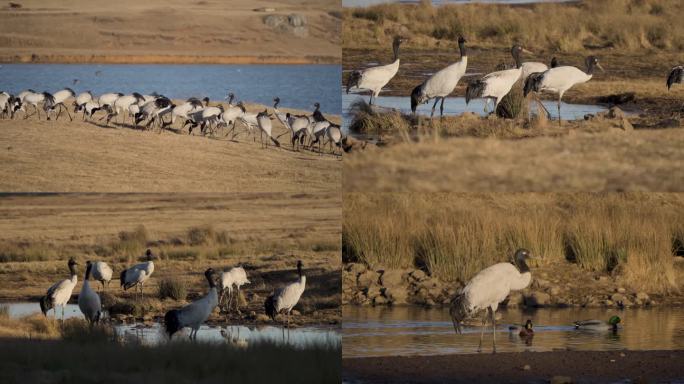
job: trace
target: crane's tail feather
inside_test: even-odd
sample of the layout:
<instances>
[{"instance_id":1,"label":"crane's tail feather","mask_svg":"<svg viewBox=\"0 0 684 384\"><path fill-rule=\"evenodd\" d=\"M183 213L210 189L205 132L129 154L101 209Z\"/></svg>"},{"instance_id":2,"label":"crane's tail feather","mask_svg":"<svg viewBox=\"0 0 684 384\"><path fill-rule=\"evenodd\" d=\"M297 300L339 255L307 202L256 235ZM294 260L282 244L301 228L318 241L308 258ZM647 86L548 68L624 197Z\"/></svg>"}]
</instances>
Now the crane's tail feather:
<instances>
[{"instance_id":1,"label":"crane's tail feather","mask_svg":"<svg viewBox=\"0 0 684 384\"><path fill-rule=\"evenodd\" d=\"M676 83L681 83L684 77L684 67L679 66L672 69L669 76L668 75L667 84L668 90L670 90L671 86Z\"/></svg>"},{"instance_id":2,"label":"crane's tail feather","mask_svg":"<svg viewBox=\"0 0 684 384\"><path fill-rule=\"evenodd\" d=\"M543 80L543 73L537 72L538 73L533 73L528 76L525 82L523 90L525 98L531 92L539 92L542 80Z\"/></svg>"},{"instance_id":3,"label":"crane's tail feather","mask_svg":"<svg viewBox=\"0 0 684 384\"><path fill-rule=\"evenodd\" d=\"M274 322L276 319L277 311L276 311L274 294L270 294L272 295L268 296L264 304L266 313Z\"/></svg>"},{"instance_id":4,"label":"crane's tail feather","mask_svg":"<svg viewBox=\"0 0 684 384\"><path fill-rule=\"evenodd\" d=\"M280 145L279 141L272 137L270 137L271 141L273 142L276 147L280 147Z\"/></svg>"},{"instance_id":5,"label":"crane's tail feather","mask_svg":"<svg viewBox=\"0 0 684 384\"><path fill-rule=\"evenodd\" d=\"M47 312L51 309L52 309L52 302L47 295L40 298L40 306L42 313L46 316L47 316Z\"/></svg>"},{"instance_id":6,"label":"crane's tail feather","mask_svg":"<svg viewBox=\"0 0 684 384\"><path fill-rule=\"evenodd\" d=\"M180 312L176 309L168 311L165 315L164 320L166 333L168 334L170 338L177 332L183 328L180 322L179 316Z\"/></svg>"},{"instance_id":7,"label":"crane's tail feather","mask_svg":"<svg viewBox=\"0 0 684 384\"><path fill-rule=\"evenodd\" d=\"M120 283L121 287L125 290L127 289L125 279L125 277L127 270L122 270L120 274Z\"/></svg>"},{"instance_id":8,"label":"crane's tail feather","mask_svg":"<svg viewBox=\"0 0 684 384\"><path fill-rule=\"evenodd\" d=\"M465 319L469 317L470 314L469 305L467 298L464 294L459 294L452 300L449 312L451 317L455 332L458 334L462 334L462 324Z\"/></svg>"},{"instance_id":9,"label":"crane's tail feather","mask_svg":"<svg viewBox=\"0 0 684 384\"><path fill-rule=\"evenodd\" d=\"M422 84L417 86L412 90L411 95L411 110L414 115L415 113L418 105L422 104L424 102L422 92Z\"/></svg>"},{"instance_id":10,"label":"crane's tail feather","mask_svg":"<svg viewBox=\"0 0 684 384\"><path fill-rule=\"evenodd\" d=\"M352 87L357 86L358 86L358 82L360 81L361 77L361 73L358 71L353 71L348 78L348 79L346 90L347 95Z\"/></svg>"},{"instance_id":11,"label":"crane's tail feather","mask_svg":"<svg viewBox=\"0 0 684 384\"><path fill-rule=\"evenodd\" d=\"M469 83L466 90L466 105L473 99L481 97L486 86L485 82L481 80L474 80Z\"/></svg>"}]
</instances>

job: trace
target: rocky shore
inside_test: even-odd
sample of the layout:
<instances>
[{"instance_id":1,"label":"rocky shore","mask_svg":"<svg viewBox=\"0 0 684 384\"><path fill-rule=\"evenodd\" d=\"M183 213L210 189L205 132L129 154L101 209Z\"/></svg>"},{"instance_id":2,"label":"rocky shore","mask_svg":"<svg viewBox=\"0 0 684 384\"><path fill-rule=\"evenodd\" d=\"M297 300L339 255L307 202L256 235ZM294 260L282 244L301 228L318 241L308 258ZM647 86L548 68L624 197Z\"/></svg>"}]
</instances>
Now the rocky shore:
<instances>
[{"instance_id":1,"label":"rocky shore","mask_svg":"<svg viewBox=\"0 0 684 384\"><path fill-rule=\"evenodd\" d=\"M673 292L668 294L647 292L632 288L625 284L621 276L583 270L571 263L562 263L537 268L533 270L533 281L527 289L511 294L502 305L509 308L520 307L548 307L553 308L576 307L613 307L618 308L655 306L659 305L682 306L684 301L680 292ZM448 306L452 298L464 286L459 282L447 282L432 276L420 269L389 269L382 267L371 268L359 263L350 263L343 266L343 278L342 305L382 306L403 305L416 305L428 307Z\"/></svg>"}]
</instances>

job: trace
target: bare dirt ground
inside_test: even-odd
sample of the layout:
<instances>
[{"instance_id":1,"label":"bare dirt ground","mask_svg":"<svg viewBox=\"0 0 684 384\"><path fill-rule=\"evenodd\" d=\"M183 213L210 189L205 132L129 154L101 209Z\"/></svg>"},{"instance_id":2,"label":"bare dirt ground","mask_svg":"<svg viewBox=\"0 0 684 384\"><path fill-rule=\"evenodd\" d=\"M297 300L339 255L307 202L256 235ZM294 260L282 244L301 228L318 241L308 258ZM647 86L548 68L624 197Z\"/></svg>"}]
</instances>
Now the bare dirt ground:
<instances>
[{"instance_id":1,"label":"bare dirt ground","mask_svg":"<svg viewBox=\"0 0 684 384\"><path fill-rule=\"evenodd\" d=\"M17 0L22 8L12 8L6 3L0 7L0 62L135 63L338 63L340 59L340 4L336 1L287 0L173 1L154 0L141 2L128 0L107 3L82 0L57 1ZM281 29L268 26L262 21L265 16L298 14L306 18L306 25L296 34L292 28ZM270 8L274 11L255 11Z\"/></svg>"},{"instance_id":2,"label":"bare dirt ground","mask_svg":"<svg viewBox=\"0 0 684 384\"><path fill-rule=\"evenodd\" d=\"M517 383L545 382L606 383L622 382L626 379L634 383L669 382L680 380L684 377L684 366L680 362L684 355L684 351L621 351L607 352L583 351L559 351L555 352L487 354L392 357L342 359L343 380L350 383L489 383L494 382ZM565 379L558 378L552 382L553 376L565 376Z\"/></svg>"},{"instance_id":3,"label":"bare dirt ground","mask_svg":"<svg viewBox=\"0 0 684 384\"><path fill-rule=\"evenodd\" d=\"M119 289L118 274L126 267L136 262L147 246L158 256L150 283L145 286L145 300L140 304L144 310L135 314L148 320L163 315L165 310L181 306L183 302L157 299L159 281L172 278L186 285L189 299L203 295L207 289L203 274L208 267L221 271L240 264L245 268L251 283L243 287L244 299L241 315L232 314L228 317L216 313L212 321L256 322L268 321L251 313L263 314L263 300L276 288L296 279L296 261L302 259L308 287L297 308L302 314L294 317L295 324L321 324L340 323L341 262L340 257L341 215L339 194L236 193L232 194L86 194L6 195L0 198L0 252L6 257L17 252L32 256L30 261L13 261L0 263L0 301L36 301L51 284L68 275L65 259L73 255L79 263L79 283L74 291L73 303L81 287L82 275L86 260L105 260L113 267L114 275L107 292L113 295L104 301L118 300L132 302L133 292ZM121 231L131 231L144 226L145 239L136 243L121 241ZM189 236L191 228L208 238L200 241ZM218 234L223 236L222 240L216 240Z\"/></svg>"},{"instance_id":4,"label":"bare dirt ground","mask_svg":"<svg viewBox=\"0 0 684 384\"><path fill-rule=\"evenodd\" d=\"M367 150L344 156L343 185L346 191L467 191L471 192L576 191L682 191L684 176L684 153L680 150L684 144L684 135L681 129L633 131L629 133L616 130L600 134L580 133L558 137L542 137L520 140L465 138L448 139L437 142L408 143Z\"/></svg>"},{"instance_id":5,"label":"bare dirt ground","mask_svg":"<svg viewBox=\"0 0 684 384\"><path fill-rule=\"evenodd\" d=\"M105 126L99 115L92 121L82 122L80 115L71 122L63 117L56 121L39 120L34 116L25 121L20 113L14 120L0 120L0 161L4 164L0 171L0 190L7 192L87 192L226 192L245 191L256 192L327 191L338 190L341 176L341 162L338 156L324 153L320 155L311 151L292 151L288 134L280 137L281 147L262 149L259 136L249 136L239 123L237 130L241 132L234 141L229 139L227 129L213 137L201 137L197 128L188 136L188 129L178 132L179 123L163 132L135 129L130 122ZM286 131L275 119L272 125L276 136ZM248 105L249 110L259 110L263 107ZM331 121L339 121L339 117L330 116Z\"/></svg>"}]
</instances>

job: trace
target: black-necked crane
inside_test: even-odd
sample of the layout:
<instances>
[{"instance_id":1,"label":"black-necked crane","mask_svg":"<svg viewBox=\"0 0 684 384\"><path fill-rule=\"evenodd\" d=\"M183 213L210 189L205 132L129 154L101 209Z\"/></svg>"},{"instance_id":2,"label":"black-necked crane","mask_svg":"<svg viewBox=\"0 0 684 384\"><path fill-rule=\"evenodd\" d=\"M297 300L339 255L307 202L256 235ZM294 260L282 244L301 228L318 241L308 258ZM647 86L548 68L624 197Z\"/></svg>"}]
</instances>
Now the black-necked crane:
<instances>
[{"instance_id":1,"label":"black-necked crane","mask_svg":"<svg viewBox=\"0 0 684 384\"><path fill-rule=\"evenodd\" d=\"M142 263L137 264L127 269L124 269L120 274L120 283L124 291L133 287L139 287L141 299L143 296L144 283L149 279L154 270L154 261L153 263L154 256L149 248L148 250L147 248L145 257L147 261Z\"/></svg>"},{"instance_id":2,"label":"black-necked crane","mask_svg":"<svg viewBox=\"0 0 684 384\"><path fill-rule=\"evenodd\" d=\"M49 310L54 308L55 319L56 317L56 311L58 306L62 306L62 320L64 320L64 309L66 305L71 297L73 290L77 284L76 261L72 258L70 258L67 264L70 272L70 278L59 281L50 287L47 291L45 296L41 297L40 302L40 306L41 310L46 317Z\"/></svg>"},{"instance_id":3,"label":"black-necked crane","mask_svg":"<svg viewBox=\"0 0 684 384\"><path fill-rule=\"evenodd\" d=\"M309 116L303 115L293 115L288 112L286 115L286 120L292 131L292 135L291 139L293 150L299 150L295 148L295 143L299 146L303 140L308 134L309 128L313 126L314 122L313 118Z\"/></svg>"},{"instance_id":4,"label":"black-necked crane","mask_svg":"<svg viewBox=\"0 0 684 384\"><path fill-rule=\"evenodd\" d=\"M431 118L433 117L437 103L441 100L440 109L440 116L443 116L444 104L445 98L453 92L459 81L466 72L468 59L465 44L467 41L463 36L459 36L458 42L460 53L460 60L442 69L431 76L413 90L411 94L411 111L415 114L418 105L426 103L433 99L435 99L432 109Z\"/></svg>"},{"instance_id":5,"label":"black-necked crane","mask_svg":"<svg viewBox=\"0 0 684 384\"><path fill-rule=\"evenodd\" d=\"M14 98L10 93L4 92L0 92L0 115L9 117L13 117L13 110Z\"/></svg>"},{"instance_id":6,"label":"black-necked crane","mask_svg":"<svg viewBox=\"0 0 684 384\"><path fill-rule=\"evenodd\" d=\"M264 146L263 137L264 133L273 143L276 147L280 147L279 141L272 136L272 127L271 116L266 109L264 111L257 114L256 118L258 126L260 130L260 141L263 147ZM266 141L265 146L267 149L268 145L268 141Z\"/></svg>"},{"instance_id":7,"label":"black-necked crane","mask_svg":"<svg viewBox=\"0 0 684 384\"><path fill-rule=\"evenodd\" d=\"M92 264L92 269L91 274L94 280L100 282L103 290L108 286L111 280L113 273L112 268L105 262L101 261L97 261Z\"/></svg>"},{"instance_id":8,"label":"black-necked crane","mask_svg":"<svg viewBox=\"0 0 684 384\"><path fill-rule=\"evenodd\" d=\"M91 92L89 91L85 91L76 96L76 97L73 104L74 106L74 113L76 113L82 110L84 111L83 118L85 121L85 112L84 107L86 103L93 100L93 96Z\"/></svg>"},{"instance_id":9,"label":"black-necked crane","mask_svg":"<svg viewBox=\"0 0 684 384\"><path fill-rule=\"evenodd\" d=\"M174 107L171 113L171 120L169 124L172 127L176 119L180 119L184 124L188 121L191 113L195 113L202 110L205 106L202 101L195 97L191 97L182 104L178 105Z\"/></svg>"},{"instance_id":10,"label":"black-necked crane","mask_svg":"<svg viewBox=\"0 0 684 384\"><path fill-rule=\"evenodd\" d=\"M229 311L232 300L233 286L236 286L236 309L239 314L239 306L240 286L251 283L247 277L246 271L241 267L234 267L229 270L222 272L219 278L221 294L221 303L227 290L228 300L226 311L227 313Z\"/></svg>"},{"instance_id":11,"label":"black-necked crane","mask_svg":"<svg viewBox=\"0 0 684 384\"><path fill-rule=\"evenodd\" d=\"M113 103L111 111L106 118L106 126L112 118L122 113L122 124L125 123L127 114L130 114L130 106L135 104L138 105L142 102L145 102L143 97L140 93L134 92L131 94L118 97Z\"/></svg>"},{"instance_id":12,"label":"black-necked crane","mask_svg":"<svg viewBox=\"0 0 684 384\"><path fill-rule=\"evenodd\" d=\"M590 80L593 76L595 68L603 69L599 62L598 58L594 56L590 56L585 59L587 70L586 72L572 66L560 66L553 68L541 73L530 75L524 85L524 93L525 97L531 92L550 92L558 95L557 104L559 127L561 124L561 104L564 93L575 85L584 83Z\"/></svg>"},{"instance_id":13,"label":"black-necked crane","mask_svg":"<svg viewBox=\"0 0 684 384\"><path fill-rule=\"evenodd\" d=\"M190 339L196 339L198 331L201 325L207 320L218 304L218 294L215 279L215 274L213 268L208 268L204 274L209 286L209 292L203 297L181 308L168 311L165 315L165 329L170 338L177 332L186 327L191 327Z\"/></svg>"},{"instance_id":14,"label":"black-necked crane","mask_svg":"<svg viewBox=\"0 0 684 384\"><path fill-rule=\"evenodd\" d=\"M672 85L677 83L681 84L684 83L684 65L679 65L672 68L667 79L667 86L669 91L671 87L672 87Z\"/></svg>"},{"instance_id":15,"label":"black-necked crane","mask_svg":"<svg viewBox=\"0 0 684 384\"><path fill-rule=\"evenodd\" d=\"M88 323L93 324L98 323L101 317L102 308L100 296L90 287L89 280L94 265L89 261L87 261L85 275L81 290L78 297L78 306Z\"/></svg>"},{"instance_id":16,"label":"black-necked crane","mask_svg":"<svg viewBox=\"0 0 684 384\"><path fill-rule=\"evenodd\" d=\"M274 321L276 320L276 316L281 313L286 313L287 319L287 325L289 328L289 321L290 313L297 304L305 289L306 283L306 276L303 275L301 259L297 263L297 269L299 277L296 281L289 284L284 287L279 289L272 294L268 296L265 302L265 313Z\"/></svg>"},{"instance_id":17,"label":"black-necked crane","mask_svg":"<svg viewBox=\"0 0 684 384\"><path fill-rule=\"evenodd\" d=\"M52 96L49 93L45 92L40 93L36 92L31 92L24 94L22 99L23 109L29 105L33 105L36 114L38 115L38 119L40 119L40 113L38 105L46 100L46 95ZM25 114L24 119L26 119L31 116L28 113L27 109L24 109Z\"/></svg>"},{"instance_id":18,"label":"black-necked crane","mask_svg":"<svg viewBox=\"0 0 684 384\"><path fill-rule=\"evenodd\" d=\"M155 122L157 122L161 133L162 129L165 125L163 118L163 116L171 112L171 111L175 106L169 98L160 95L153 100L145 103L140 109L140 112L135 115L135 124L136 126L145 119L149 118L145 128L154 127Z\"/></svg>"},{"instance_id":19,"label":"black-necked crane","mask_svg":"<svg viewBox=\"0 0 684 384\"><path fill-rule=\"evenodd\" d=\"M329 121L325 120L326 121L318 121L313 124L311 133L313 138L310 144L310 148L313 149L314 144L318 144L319 148L319 155L322 154L322 148L323 140L326 136L326 130L333 124Z\"/></svg>"},{"instance_id":20,"label":"black-necked crane","mask_svg":"<svg viewBox=\"0 0 684 384\"><path fill-rule=\"evenodd\" d=\"M291 140L294 134L294 133L288 121L287 114L279 111L278 106L281 100L278 96L273 99L274 103L273 108L274 109L274 113L276 116L279 122L286 128L286 132L278 136L277 138L285 134L290 133L291 138Z\"/></svg>"},{"instance_id":21,"label":"black-necked crane","mask_svg":"<svg viewBox=\"0 0 684 384\"><path fill-rule=\"evenodd\" d=\"M342 136L341 127L335 124L331 124L326 130L326 135L328 139L330 145L330 149L333 154L335 154L335 151L333 147L333 143L337 149L341 147ZM340 154L341 156L341 151Z\"/></svg>"},{"instance_id":22,"label":"black-necked crane","mask_svg":"<svg viewBox=\"0 0 684 384\"><path fill-rule=\"evenodd\" d=\"M55 119L57 121L63 110L67 112L71 122L73 120L64 102L71 97L76 97L75 92L70 88L65 88L58 91L53 94L51 99L46 98L44 107L46 111L47 119L50 120L50 112L54 112L55 108L60 108Z\"/></svg>"},{"instance_id":23,"label":"black-necked crane","mask_svg":"<svg viewBox=\"0 0 684 384\"><path fill-rule=\"evenodd\" d=\"M124 96L122 93L106 93L101 95L100 95L97 100L98 103L101 109L110 110L112 109L115 102L118 98Z\"/></svg>"},{"instance_id":24,"label":"black-necked crane","mask_svg":"<svg viewBox=\"0 0 684 384\"><path fill-rule=\"evenodd\" d=\"M492 324L493 342L493 352L496 353L496 326L495 313L500 303L504 301L512 291L518 291L527 287L531 282L532 276L526 260L532 257L527 249L519 249L514 253L513 263L498 263L486 268L475 275L451 302L450 313L454 328L458 334L462 333L461 325L464 320L475 315L480 311L485 310L482 322L481 334L478 352L481 351L483 338L488 314Z\"/></svg>"},{"instance_id":25,"label":"black-necked crane","mask_svg":"<svg viewBox=\"0 0 684 384\"><path fill-rule=\"evenodd\" d=\"M466 105L473 99L477 98L494 99L494 112L505 95L507 95L520 77L522 72L521 67L521 62L520 53L531 53L519 45L515 45L511 48L511 52L516 64L516 68L493 72L480 79L470 82L466 90ZM488 103L486 100L485 107L485 113Z\"/></svg>"},{"instance_id":26,"label":"black-necked crane","mask_svg":"<svg viewBox=\"0 0 684 384\"><path fill-rule=\"evenodd\" d=\"M371 96L368 104L373 104L373 99L378 97L383 87L395 76L398 71L400 62L400 45L407 40L397 35L393 40L392 45L394 60L392 63L386 65L373 67L362 70L358 70L351 73L348 79L346 91L348 93L354 87L371 91Z\"/></svg>"},{"instance_id":27,"label":"black-necked crane","mask_svg":"<svg viewBox=\"0 0 684 384\"><path fill-rule=\"evenodd\" d=\"M87 102L82 106L84 119L85 121L85 117L93 118L94 113L102 109L99 104L96 100L91 100Z\"/></svg>"}]
</instances>

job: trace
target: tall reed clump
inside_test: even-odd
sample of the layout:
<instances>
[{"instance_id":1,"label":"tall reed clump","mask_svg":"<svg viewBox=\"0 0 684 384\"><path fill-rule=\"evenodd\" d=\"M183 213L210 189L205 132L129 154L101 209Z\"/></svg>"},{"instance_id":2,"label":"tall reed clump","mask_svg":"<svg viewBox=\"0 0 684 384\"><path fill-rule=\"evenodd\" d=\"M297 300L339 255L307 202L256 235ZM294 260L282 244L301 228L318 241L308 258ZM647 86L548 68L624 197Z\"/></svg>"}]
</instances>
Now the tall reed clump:
<instances>
[{"instance_id":1,"label":"tall reed clump","mask_svg":"<svg viewBox=\"0 0 684 384\"><path fill-rule=\"evenodd\" d=\"M140 225L132 231L120 231L117 238L111 245L112 252L116 255L122 258L128 259L129 262L143 253L148 242L149 238L149 234L144 225Z\"/></svg>"},{"instance_id":2,"label":"tall reed clump","mask_svg":"<svg viewBox=\"0 0 684 384\"><path fill-rule=\"evenodd\" d=\"M180 280L173 278L165 278L160 281L158 291L158 295L159 299L163 300L167 298L170 298L177 301L185 300L187 296L187 288L184 282Z\"/></svg>"},{"instance_id":3,"label":"tall reed clump","mask_svg":"<svg viewBox=\"0 0 684 384\"><path fill-rule=\"evenodd\" d=\"M496 262L509 261L517 248L528 248L542 264L572 262L587 270L618 275L637 288L657 292L667 291L676 286L672 255L684 224L684 215L678 213L684 208L684 196L669 194L648 197L643 194L516 194L504 196L494 194L433 194L429 195L405 193L383 194L355 194L346 195L344 202L343 255L345 262L353 261L392 268L421 268L435 276L448 281L466 281L483 268Z\"/></svg>"}]
</instances>

